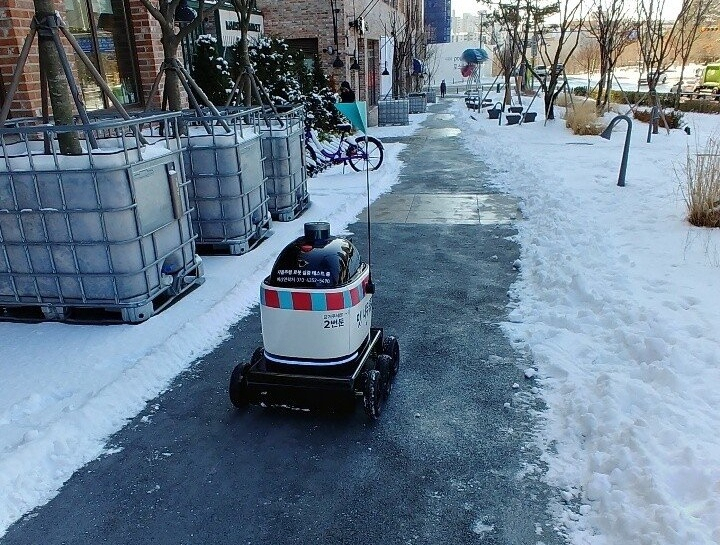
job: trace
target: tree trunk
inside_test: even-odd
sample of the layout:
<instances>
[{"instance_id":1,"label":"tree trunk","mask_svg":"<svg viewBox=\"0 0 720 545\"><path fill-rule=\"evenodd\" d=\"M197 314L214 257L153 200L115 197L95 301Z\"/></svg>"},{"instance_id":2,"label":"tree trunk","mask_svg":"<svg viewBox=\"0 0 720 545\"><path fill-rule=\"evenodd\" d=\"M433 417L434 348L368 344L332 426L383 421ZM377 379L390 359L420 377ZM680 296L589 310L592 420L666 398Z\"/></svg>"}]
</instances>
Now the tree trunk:
<instances>
[{"instance_id":1,"label":"tree trunk","mask_svg":"<svg viewBox=\"0 0 720 545\"><path fill-rule=\"evenodd\" d=\"M551 71L553 72L546 77L547 87L544 98L545 105L546 119L551 120L555 119L554 114L554 104L559 92L555 91L558 84L558 77L554 70ZM555 66L554 62L551 66Z\"/></svg>"},{"instance_id":2,"label":"tree trunk","mask_svg":"<svg viewBox=\"0 0 720 545\"><path fill-rule=\"evenodd\" d=\"M682 89L683 82L684 72L686 66L687 58L683 58L682 61L678 86L674 102L674 108L679 109L680 100Z\"/></svg>"},{"instance_id":3,"label":"tree trunk","mask_svg":"<svg viewBox=\"0 0 720 545\"><path fill-rule=\"evenodd\" d=\"M598 113L602 112L605 106L604 100L605 92L606 72L602 71L600 77L598 84L598 92L596 106L596 110Z\"/></svg>"},{"instance_id":4,"label":"tree trunk","mask_svg":"<svg viewBox=\"0 0 720 545\"><path fill-rule=\"evenodd\" d=\"M38 34L38 41L40 64L40 68L46 76L48 84L49 95L55 126L65 126L73 124L73 103L59 54L52 37ZM73 132L58 133L58 142L61 154L68 155L82 155L82 149L77 134ZM55 10L52 0L34 0L35 14L40 19L50 16L54 16Z\"/></svg>"},{"instance_id":5,"label":"tree trunk","mask_svg":"<svg viewBox=\"0 0 720 545\"><path fill-rule=\"evenodd\" d=\"M512 101L512 91L510 82L511 78L510 72L506 70L504 75L505 85L504 104L511 105Z\"/></svg>"},{"instance_id":6,"label":"tree trunk","mask_svg":"<svg viewBox=\"0 0 720 545\"><path fill-rule=\"evenodd\" d=\"M551 120L555 120L554 113L554 101L552 93L546 93L544 96L545 109L546 115L546 119Z\"/></svg>"},{"instance_id":7,"label":"tree trunk","mask_svg":"<svg viewBox=\"0 0 720 545\"><path fill-rule=\"evenodd\" d=\"M656 106L658 103L657 94L655 88L655 84L649 80L650 89L649 91L649 95L651 98L652 106ZM650 123L652 124L652 134L659 134L659 119L660 115L658 111L658 115L655 117L651 117Z\"/></svg>"},{"instance_id":8,"label":"tree trunk","mask_svg":"<svg viewBox=\"0 0 720 545\"><path fill-rule=\"evenodd\" d=\"M612 97L612 73L611 71L605 84L606 88L605 89L605 94L603 103L603 107L602 111L605 111L607 109Z\"/></svg>"},{"instance_id":9,"label":"tree trunk","mask_svg":"<svg viewBox=\"0 0 720 545\"><path fill-rule=\"evenodd\" d=\"M241 25L240 56L240 67L242 72L247 75L243 78L242 93L244 106L249 107L252 105L252 85L251 76L246 72L248 67L250 67L250 62L248 42L248 30L245 25Z\"/></svg>"},{"instance_id":10,"label":"tree trunk","mask_svg":"<svg viewBox=\"0 0 720 545\"><path fill-rule=\"evenodd\" d=\"M181 85L179 77L175 70L166 68L165 73L165 94L168 100L168 107L170 111L181 111L183 106L182 102ZM164 37L162 39L163 49L166 62L177 58L177 54L179 43L175 37Z\"/></svg>"}]
</instances>

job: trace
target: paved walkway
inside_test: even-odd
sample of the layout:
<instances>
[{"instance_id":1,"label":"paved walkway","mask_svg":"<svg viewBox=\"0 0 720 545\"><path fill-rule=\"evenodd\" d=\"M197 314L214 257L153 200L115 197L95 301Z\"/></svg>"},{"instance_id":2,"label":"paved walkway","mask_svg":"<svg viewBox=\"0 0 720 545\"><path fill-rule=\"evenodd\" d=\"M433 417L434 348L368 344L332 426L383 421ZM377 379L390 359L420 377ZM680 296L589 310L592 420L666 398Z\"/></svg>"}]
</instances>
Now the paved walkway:
<instances>
[{"instance_id":1,"label":"paved walkway","mask_svg":"<svg viewBox=\"0 0 720 545\"><path fill-rule=\"evenodd\" d=\"M542 467L534 450L527 443L533 422L528 409L519 404L513 382L526 392L532 385L521 376L526 363L510 346L497 325L507 317L507 291L517 275L512 266L519 249L510 239L516 204L484 186L485 166L465 152L446 101L432 107L438 114L429 117L401 155L406 166L394 191L373 203L373 275L378 289L374 302L374 322L400 337L402 361L395 388L379 423L369 424L361 410L350 416L317 415L256 408L237 413L229 404L226 391L229 374L236 361L246 359L262 341L257 310L236 326L232 337L185 374L110 442L120 451L95 461L76 473L55 499L13 526L0 544L212 544L370 544L374 545L443 544L561 545L546 512L548 491L531 468ZM354 226L356 244L365 255L364 222Z\"/></svg>"}]
</instances>

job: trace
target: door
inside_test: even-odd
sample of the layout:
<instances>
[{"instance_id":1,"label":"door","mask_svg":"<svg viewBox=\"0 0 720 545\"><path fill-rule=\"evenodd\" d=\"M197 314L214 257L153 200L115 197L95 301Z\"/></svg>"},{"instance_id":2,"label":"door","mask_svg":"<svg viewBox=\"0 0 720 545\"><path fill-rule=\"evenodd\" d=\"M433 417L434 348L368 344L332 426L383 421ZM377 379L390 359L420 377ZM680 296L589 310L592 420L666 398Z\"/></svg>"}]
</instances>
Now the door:
<instances>
[{"instance_id":1,"label":"door","mask_svg":"<svg viewBox=\"0 0 720 545\"><path fill-rule=\"evenodd\" d=\"M127 105L139 102L136 73L135 58L131 45L126 7L124 0L65 0L66 15L69 29L74 35L83 51L103 77L120 102ZM112 104L103 94L88 69L76 55L75 63L84 102L88 110L107 108Z\"/></svg>"}]
</instances>

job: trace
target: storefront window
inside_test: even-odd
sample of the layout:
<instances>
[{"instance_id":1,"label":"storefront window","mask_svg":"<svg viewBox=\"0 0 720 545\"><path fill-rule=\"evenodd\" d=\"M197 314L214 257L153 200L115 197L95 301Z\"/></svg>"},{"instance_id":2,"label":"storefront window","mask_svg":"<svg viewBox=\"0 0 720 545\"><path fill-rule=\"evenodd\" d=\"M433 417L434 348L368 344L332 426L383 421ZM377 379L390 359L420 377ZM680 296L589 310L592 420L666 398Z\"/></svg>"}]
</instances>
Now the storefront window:
<instances>
[{"instance_id":1,"label":"storefront window","mask_svg":"<svg viewBox=\"0 0 720 545\"><path fill-rule=\"evenodd\" d=\"M139 102L132 49L130 43L124 0L65 0L66 16L69 28L85 53L107 82L114 95L124 104L131 104ZM79 77L79 83L86 107L90 110L106 108L111 105L91 76L89 71L76 56L76 65Z\"/></svg>"}]
</instances>

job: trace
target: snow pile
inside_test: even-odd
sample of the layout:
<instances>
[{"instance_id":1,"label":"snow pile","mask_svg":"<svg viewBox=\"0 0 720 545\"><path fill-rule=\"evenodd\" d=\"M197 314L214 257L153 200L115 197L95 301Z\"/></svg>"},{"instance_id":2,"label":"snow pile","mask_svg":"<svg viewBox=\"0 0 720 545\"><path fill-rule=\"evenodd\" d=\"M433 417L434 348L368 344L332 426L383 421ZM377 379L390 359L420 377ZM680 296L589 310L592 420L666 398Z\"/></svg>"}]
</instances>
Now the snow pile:
<instances>
[{"instance_id":1,"label":"snow pile","mask_svg":"<svg viewBox=\"0 0 720 545\"><path fill-rule=\"evenodd\" d=\"M278 253L291 240L302 234L306 221L330 221L333 234L341 234L367 204L365 173L342 172L342 167L336 167L307 182L312 206L295 222L273 224L274 235L252 251L242 256L213 256L204 258L206 283L171 307L141 325L85 326L55 323L31 324L0 323L0 382L4 394L0 398L0 537L12 522L34 507L50 500L74 471L103 452L105 439L120 428L196 359L209 352L226 337L229 327L245 316L258 303L260 282L268 273ZM397 182L402 164L397 158L403 146L399 144L386 144L385 161L379 170L370 174L371 201L387 191ZM228 376L235 363L228 361ZM419 118L411 129L417 130Z\"/></svg>"},{"instance_id":2,"label":"snow pile","mask_svg":"<svg viewBox=\"0 0 720 545\"><path fill-rule=\"evenodd\" d=\"M505 328L510 338L531 351L547 409L539 435L544 448L548 482L562 491L554 510L574 544L705 545L720 543L720 438L716 432L720 417L720 273L720 232L695 228L686 223L681 183L675 173L686 160L686 154L718 127L718 117L688 114L694 138L682 131L662 132L646 144L647 125L635 122L625 188L616 185L625 132L622 122L611 140L573 136L560 118L543 126L544 120L521 126L499 126L480 111L471 119L461 100L454 109L464 130L468 150L476 151L482 141L483 157L492 168L491 178L499 187L522 199L523 221L518 223L521 258L520 279L514 288L515 307ZM542 112L542 103L536 102L533 109Z\"/></svg>"}]
</instances>

